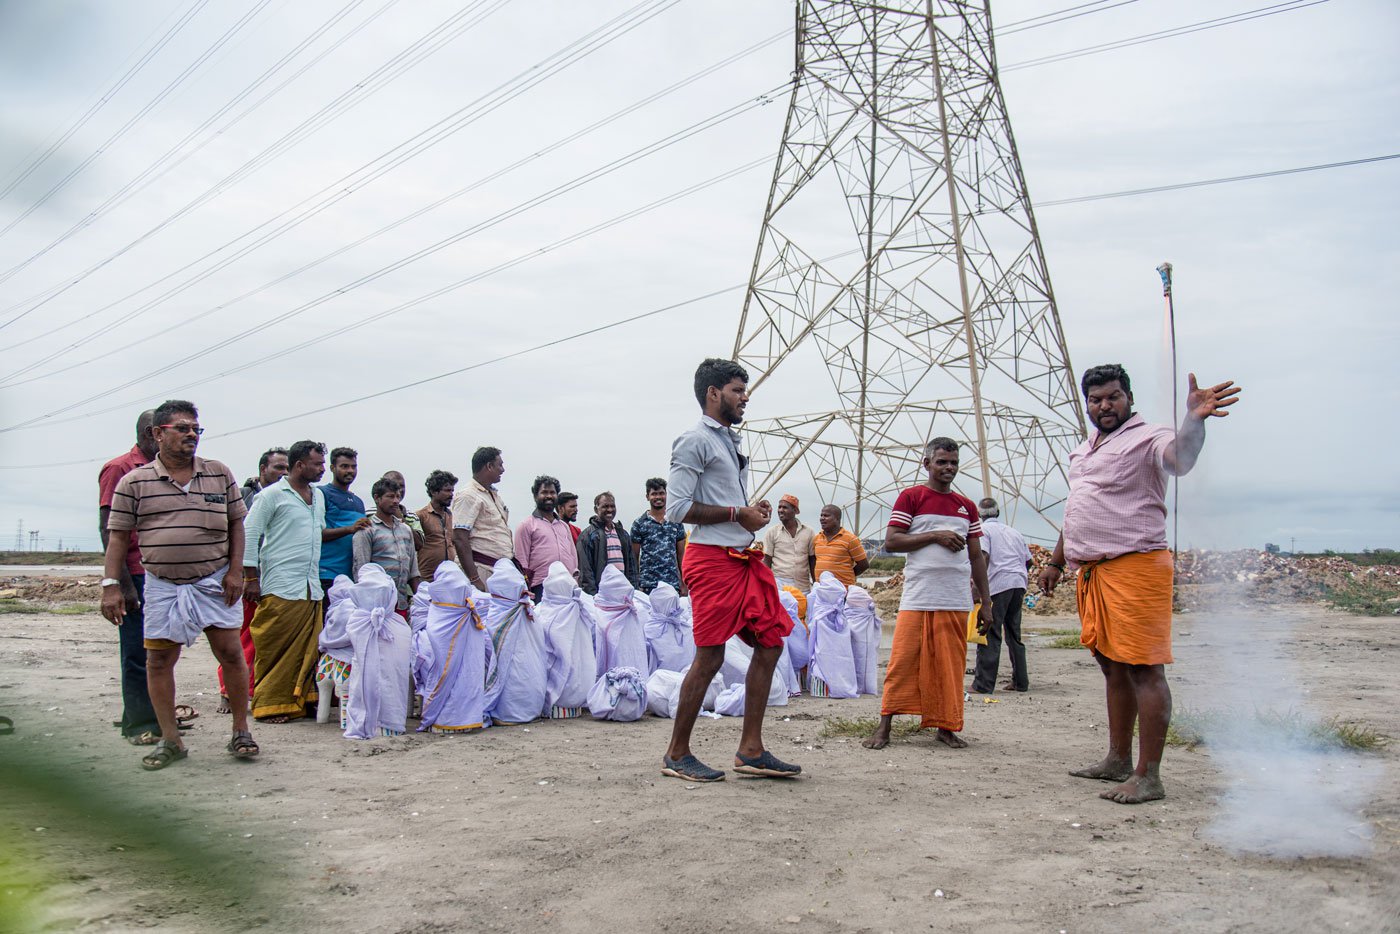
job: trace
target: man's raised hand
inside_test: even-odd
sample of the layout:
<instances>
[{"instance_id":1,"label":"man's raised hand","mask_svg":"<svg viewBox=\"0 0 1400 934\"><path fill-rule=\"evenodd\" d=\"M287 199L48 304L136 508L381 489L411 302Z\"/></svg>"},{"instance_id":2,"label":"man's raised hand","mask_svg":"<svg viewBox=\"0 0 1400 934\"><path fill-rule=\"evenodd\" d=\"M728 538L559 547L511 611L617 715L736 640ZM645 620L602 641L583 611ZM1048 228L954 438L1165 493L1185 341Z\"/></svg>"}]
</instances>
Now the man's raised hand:
<instances>
[{"instance_id":1,"label":"man's raised hand","mask_svg":"<svg viewBox=\"0 0 1400 934\"><path fill-rule=\"evenodd\" d=\"M1194 373L1188 373L1188 394L1186 402L1188 414L1198 419L1203 420L1209 417L1224 417L1229 415L1227 408L1237 402L1241 389L1229 380L1204 389L1199 387Z\"/></svg>"}]
</instances>

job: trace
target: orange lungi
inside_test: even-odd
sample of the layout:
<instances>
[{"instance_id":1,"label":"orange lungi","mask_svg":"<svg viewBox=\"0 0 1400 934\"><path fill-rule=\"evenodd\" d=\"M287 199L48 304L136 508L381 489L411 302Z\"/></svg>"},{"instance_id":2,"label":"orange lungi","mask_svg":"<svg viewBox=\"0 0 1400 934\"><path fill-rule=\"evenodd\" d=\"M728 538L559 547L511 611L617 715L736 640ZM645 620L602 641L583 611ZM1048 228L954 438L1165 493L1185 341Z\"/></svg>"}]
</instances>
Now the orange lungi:
<instances>
[{"instance_id":1,"label":"orange lungi","mask_svg":"<svg viewBox=\"0 0 1400 934\"><path fill-rule=\"evenodd\" d=\"M881 710L882 715L921 715L921 729L940 728L956 732L963 728L964 675L967 655L966 628L968 611L930 611L900 610L896 620L890 659L885 678Z\"/></svg>"},{"instance_id":2,"label":"orange lungi","mask_svg":"<svg viewBox=\"0 0 1400 934\"><path fill-rule=\"evenodd\" d=\"M1169 550L1162 549L1150 552L1128 554L1080 566L1077 586L1077 598L1082 627L1081 644L1111 660L1134 665L1171 664L1171 623L1173 580L1173 561Z\"/></svg>"}]
</instances>

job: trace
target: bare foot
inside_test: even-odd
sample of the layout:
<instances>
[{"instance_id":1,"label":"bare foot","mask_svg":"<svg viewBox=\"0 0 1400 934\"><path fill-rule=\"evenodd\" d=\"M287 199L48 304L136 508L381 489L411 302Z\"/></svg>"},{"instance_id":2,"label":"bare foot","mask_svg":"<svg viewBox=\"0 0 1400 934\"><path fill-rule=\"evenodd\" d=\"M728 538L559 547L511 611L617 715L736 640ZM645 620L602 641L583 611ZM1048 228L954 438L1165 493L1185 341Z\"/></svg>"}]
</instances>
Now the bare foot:
<instances>
[{"instance_id":1,"label":"bare foot","mask_svg":"<svg viewBox=\"0 0 1400 934\"><path fill-rule=\"evenodd\" d=\"M1165 798L1165 791L1160 778L1154 775L1133 775L1121 783L1100 794L1101 798L1123 804L1137 804Z\"/></svg>"},{"instance_id":2,"label":"bare foot","mask_svg":"<svg viewBox=\"0 0 1400 934\"><path fill-rule=\"evenodd\" d=\"M939 728L935 736L936 740L952 748L957 749L965 748L969 745L965 740L961 739L957 734L943 728Z\"/></svg>"},{"instance_id":3,"label":"bare foot","mask_svg":"<svg viewBox=\"0 0 1400 934\"><path fill-rule=\"evenodd\" d=\"M1107 757L1099 763L1068 772L1071 776L1106 781L1123 782L1131 776L1133 772L1132 762L1128 760Z\"/></svg>"},{"instance_id":4,"label":"bare foot","mask_svg":"<svg viewBox=\"0 0 1400 934\"><path fill-rule=\"evenodd\" d=\"M869 737L862 741L862 746L867 749L876 750L885 748L889 743L889 733L888 729L877 729L877 731Z\"/></svg>"},{"instance_id":5,"label":"bare foot","mask_svg":"<svg viewBox=\"0 0 1400 934\"><path fill-rule=\"evenodd\" d=\"M220 695L219 703L216 709L216 713L221 714L227 714L231 713L230 701L226 695Z\"/></svg>"},{"instance_id":6,"label":"bare foot","mask_svg":"<svg viewBox=\"0 0 1400 934\"><path fill-rule=\"evenodd\" d=\"M277 715L259 719L259 722L271 724L285 724L289 722L291 718L286 715Z\"/></svg>"}]
</instances>

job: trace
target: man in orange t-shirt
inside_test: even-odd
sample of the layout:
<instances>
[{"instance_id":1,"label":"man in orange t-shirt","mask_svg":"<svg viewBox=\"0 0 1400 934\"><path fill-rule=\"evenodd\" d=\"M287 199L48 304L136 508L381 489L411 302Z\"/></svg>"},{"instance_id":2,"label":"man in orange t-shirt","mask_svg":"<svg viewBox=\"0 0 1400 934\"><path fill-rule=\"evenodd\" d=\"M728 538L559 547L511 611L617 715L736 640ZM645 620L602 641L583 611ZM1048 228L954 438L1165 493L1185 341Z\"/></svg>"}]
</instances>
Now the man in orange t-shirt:
<instances>
[{"instance_id":1,"label":"man in orange t-shirt","mask_svg":"<svg viewBox=\"0 0 1400 934\"><path fill-rule=\"evenodd\" d=\"M841 527L842 512L838 506L827 504L821 509L819 517L820 529L814 540L815 557L813 580L818 580L823 572L829 571L848 587L854 584L858 576L870 567L868 556L859 539L851 532Z\"/></svg>"}]
</instances>

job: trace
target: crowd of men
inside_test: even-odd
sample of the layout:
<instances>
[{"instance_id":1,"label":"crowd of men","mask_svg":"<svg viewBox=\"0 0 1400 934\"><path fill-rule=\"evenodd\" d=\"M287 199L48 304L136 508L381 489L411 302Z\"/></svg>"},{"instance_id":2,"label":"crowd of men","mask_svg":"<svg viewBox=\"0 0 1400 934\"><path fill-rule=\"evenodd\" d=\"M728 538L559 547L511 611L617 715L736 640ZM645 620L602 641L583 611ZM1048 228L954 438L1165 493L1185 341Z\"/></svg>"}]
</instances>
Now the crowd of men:
<instances>
[{"instance_id":1,"label":"crowd of men","mask_svg":"<svg viewBox=\"0 0 1400 934\"><path fill-rule=\"evenodd\" d=\"M735 638L747 646L742 733L733 769L742 774L788 778L802 771L764 749L760 729L775 670L804 614L799 603L827 587L822 606L840 606L870 559L833 504L821 507L818 531L801 524L799 499L785 494L772 529L770 504L748 500L748 469L737 430L748 404L747 375L733 360L708 359L695 372L695 393L703 417L673 444L670 475L645 482L647 509L627 529L611 492L598 493L586 528L577 525L578 497L544 474L530 485L535 509L515 526L497 488L506 470L499 448L478 448L467 481L437 469L424 482L427 504L410 513L403 474L389 470L371 484L372 510L350 489L359 475L357 451L306 440L262 454L256 476L239 485L228 466L196 455L202 429L193 403L173 399L138 417L135 447L104 465L99 478L101 528L107 551L101 610L120 629L124 733L134 744L153 746L141 763L153 771L187 756L179 730L195 712L175 705L175 664L202 632L220 663L221 709L233 717L228 752L243 759L260 753L248 721L283 722L307 715L325 659L318 648L328 592L338 580L360 581L367 567L405 621L423 583L459 575L478 592L488 592L493 574L521 580L510 606L542 603L549 580L592 597L610 584L689 599L688 634L695 647L676 696L672 737L662 761L662 773L692 781L719 781L725 774L697 760L689 746L690 730ZM1076 564L1084 642L1103 667L1109 695L1110 749L1105 761L1072 774L1119 783L1104 796L1128 804L1163 796L1158 769L1170 706L1163 665L1170 661L1171 559L1165 547L1165 474L1189 471L1203 445L1205 418L1227 414L1239 391L1228 382L1202 390L1191 376L1186 420L1178 430L1149 426L1134 414L1127 372L1112 364L1086 371L1082 384L1095 434L1072 455L1064 534L1038 586L1051 592L1068 562ZM998 521L994 499L974 503L951 488L959 469L959 443L938 436L922 452L927 481L902 491L891 510L884 550L906 555L905 579L876 731L863 744L875 750L887 745L894 715L915 715L947 746L963 749L963 678L970 611L988 643L978 649L973 691L994 691L1002 639L1009 644L1014 691L1029 689L1019 618L1030 562L1024 539ZM1133 725L1141 724L1140 759L1133 769L1130 748ZM812 636L812 682L824 685Z\"/></svg>"}]
</instances>

